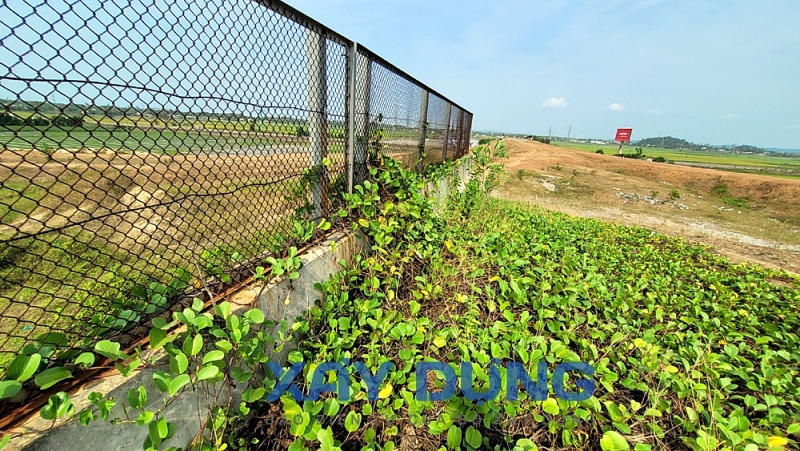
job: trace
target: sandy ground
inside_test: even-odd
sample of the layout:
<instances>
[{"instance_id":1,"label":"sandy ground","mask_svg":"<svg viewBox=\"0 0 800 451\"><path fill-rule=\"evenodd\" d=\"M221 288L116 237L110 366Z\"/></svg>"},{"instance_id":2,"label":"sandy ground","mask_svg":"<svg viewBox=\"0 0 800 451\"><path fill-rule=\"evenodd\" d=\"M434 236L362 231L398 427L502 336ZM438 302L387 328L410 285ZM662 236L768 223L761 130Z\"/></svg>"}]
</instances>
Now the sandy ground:
<instances>
[{"instance_id":1,"label":"sandy ground","mask_svg":"<svg viewBox=\"0 0 800 451\"><path fill-rule=\"evenodd\" d=\"M506 183L495 192L495 196L525 201L572 215L649 228L656 231L710 246L712 251L724 255L735 262L748 262L800 274L800 181L761 175L744 174L627 159L562 148L529 141L508 140L509 159L504 161L508 175ZM711 191L722 184L726 185L729 193L725 197L739 198L743 204L733 205Z\"/></svg>"}]
</instances>

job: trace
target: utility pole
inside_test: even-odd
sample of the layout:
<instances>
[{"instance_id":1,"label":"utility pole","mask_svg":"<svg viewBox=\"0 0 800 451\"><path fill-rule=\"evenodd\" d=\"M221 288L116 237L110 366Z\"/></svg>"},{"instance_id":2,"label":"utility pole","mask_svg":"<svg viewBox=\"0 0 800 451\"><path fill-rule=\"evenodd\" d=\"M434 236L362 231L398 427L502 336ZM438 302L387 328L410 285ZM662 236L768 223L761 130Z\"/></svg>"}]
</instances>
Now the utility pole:
<instances>
[{"instance_id":1,"label":"utility pole","mask_svg":"<svg viewBox=\"0 0 800 451\"><path fill-rule=\"evenodd\" d=\"M571 141L570 140L571 132L571 123L568 130L567 142Z\"/></svg>"},{"instance_id":2,"label":"utility pole","mask_svg":"<svg viewBox=\"0 0 800 451\"><path fill-rule=\"evenodd\" d=\"M552 136L552 125L549 130L548 136L548 140L550 140Z\"/></svg>"}]
</instances>

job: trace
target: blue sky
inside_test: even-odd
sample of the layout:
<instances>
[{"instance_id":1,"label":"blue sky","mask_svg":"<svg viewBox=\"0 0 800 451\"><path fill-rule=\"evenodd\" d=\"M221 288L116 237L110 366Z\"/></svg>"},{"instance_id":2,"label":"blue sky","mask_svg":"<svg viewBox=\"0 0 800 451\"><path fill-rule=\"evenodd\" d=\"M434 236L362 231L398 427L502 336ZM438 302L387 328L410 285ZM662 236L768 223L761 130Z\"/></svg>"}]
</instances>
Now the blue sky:
<instances>
[{"instance_id":1,"label":"blue sky","mask_svg":"<svg viewBox=\"0 0 800 451\"><path fill-rule=\"evenodd\" d=\"M571 124L573 137L613 138L616 127L633 126L633 140L667 134L700 143L725 144L749 144L767 147L800 148L800 1L764 0L688 1L678 0L604 1L444 0L288 0L289 4L364 45L474 113L476 129L543 134L566 135Z\"/></svg>"}]
</instances>

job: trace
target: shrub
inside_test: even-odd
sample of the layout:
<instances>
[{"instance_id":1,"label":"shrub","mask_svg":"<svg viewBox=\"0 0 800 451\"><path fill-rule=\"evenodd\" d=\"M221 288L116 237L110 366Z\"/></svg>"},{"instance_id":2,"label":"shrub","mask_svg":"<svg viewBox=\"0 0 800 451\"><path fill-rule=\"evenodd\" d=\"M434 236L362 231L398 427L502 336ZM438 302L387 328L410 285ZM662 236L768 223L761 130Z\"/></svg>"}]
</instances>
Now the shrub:
<instances>
[{"instance_id":1,"label":"shrub","mask_svg":"<svg viewBox=\"0 0 800 451\"><path fill-rule=\"evenodd\" d=\"M42 116L31 116L25 121L26 125L37 127L45 127L50 125L50 121L46 118Z\"/></svg>"},{"instance_id":2,"label":"shrub","mask_svg":"<svg viewBox=\"0 0 800 451\"><path fill-rule=\"evenodd\" d=\"M60 115L62 116L57 116L52 119L52 125L60 127L67 128L82 127L84 124L84 118L80 116L72 116Z\"/></svg>"},{"instance_id":3,"label":"shrub","mask_svg":"<svg viewBox=\"0 0 800 451\"><path fill-rule=\"evenodd\" d=\"M747 208L749 207L748 203L749 199L747 198L731 197L724 197L722 200L723 203L731 207L743 208Z\"/></svg>"},{"instance_id":4,"label":"shrub","mask_svg":"<svg viewBox=\"0 0 800 451\"><path fill-rule=\"evenodd\" d=\"M492 138L482 138L478 141L478 145L484 145L489 144L492 140Z\"/></svg>"},{"instance_id":5,"label":"shrub","mask_svg":"<svg viewBox=\"0 0 800 451\"><path fill-rule=\"evenodd\" d=\"M307 128L303 126L297 126L296 129L296 136L301 137L308 137L311 135L310 134Z\"/></svg>"},{"instance_id":6,"label":"shrub","mask_svg":"<svg viewBox=\"0 0 800 451\"><path fill-rule=\"evenodd\" d=\"M680 192L676 189L672 189L670 196L671 199L676 200L681 198L681 196Z\"/></svg>"},{"instance_id":7,"label":"shrub","mask_svg":"<svg viewBox=\"0 0 800 451\"><path fill-rule=\"evenodd\" d=\"M656 156L658 157L654 157L653 160L655 162L661 163L665 163L667 160L662 156Z\"/></svg>"},{"instance_id":8,"label":"shrub","mask_svg":"<svg viewBox=\"0 0 800 451\"><path fill-rule=\"evenodd\" d=\"M604 151L602 149L598 149L594 152L597 154L604 154Z\"/></svg>"},{"instance_id":9,"label":"shrub","mask_svg":"<svg viewBox=\"0 0 800 451\"><path fill-rule=\"evenodd\" d=\"M713 186L711 190L711 194L714 196L719 197L724 197L728 195L729 193L729 189L726 183L719 182Z\"/></svg>"},{"instance_id":10,"label":"shrub","mask_svg":"<svg viewBox=\"0 0 800 451\"><path fill-rule=\"evenodd\" d=\"M0 113L0 126L7 126L5 127L14 126L20 126L23 124L23 120L17 116L10 113L3 112L5 113Z\"/></svg>"}]
</instances>

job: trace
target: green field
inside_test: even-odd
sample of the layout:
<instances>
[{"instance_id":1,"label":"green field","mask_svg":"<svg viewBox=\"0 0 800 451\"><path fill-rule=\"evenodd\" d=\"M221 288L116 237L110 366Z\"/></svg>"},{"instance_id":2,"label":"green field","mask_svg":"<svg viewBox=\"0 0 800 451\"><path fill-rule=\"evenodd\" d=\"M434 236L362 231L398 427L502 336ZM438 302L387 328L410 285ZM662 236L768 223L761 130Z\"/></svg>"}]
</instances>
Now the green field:
<instances>
[{"instance_id":1,"label":"green field","mask_svg":"<svg viewBox=\"0 0 800 451\"><path fill-rule=\"evenodd\" d=\"M64 130L56 128L42 128L28 127L12 129L4 128L0 131L0 142L6 149L36 149L43 150L68 149L73 150L84 148L99 149L103 148L126 151L140 151L145 150L156 153L172 153L184 151L193 151L215 148L221 146L261 146L275 144L275 139L256 136L228 136L167 130L146 130L135 128L128 130L123 128L111 129L104 127L88 126L71 130Z\"/></svg>"},{"instance_id":2,"label":"green field","mask_svg":"<svg viewBox=\"0 0 800 451\"><path fill-rule=\"evenodd\" d=\"M77 150L82 148L99 149L108 149L116 151L143 151L169 154L181 152L190 152L214 150L221 147L228 148L259 146L303 146L308 144L301 138L297 138L297 143L281 141L282 137L268 137L263 134L247 134L243 132L227 133L194 132L166 129L117 128L113 129L101 126L87 126L70 130L64 130L52 127L48 128L25 127L21 128L0 128L0 144L5 149L34 149L49 151L60 149ZM339 140L332 140L327 149L331 152L342 152L345 145Z\"/></svg>"},{"instance_id":3,"label":"green field","mask_svg":"<svg viewBox=\"0 0 800 451\"><path fill-rule=\"evenodd\" d=\"M764 168L772 168L791 169L795 171L800 171L800 154L797 158L777 156L725 153L717 151L687 151L671 149L651 148L644 148L644 154L650 157L656 157L661 156L668 160L684 162L727 165L733 165ZM605 145L565 142L555 142L551 143L556 146L570 148L590 152L600 149L607 155L617 154L618 145ZM633 152L636 145L624 147L623 152Z\"/></svg>"},{"instance_id":4,"label":"green field","mask_svg":"<svg viewBox=\"0 0 800 451\"><path fill-rule=\"evenodd\" d=\"M283 135L296 135L298 125L308 126L304 121L298 120L296 124L284 121L268 120L235 120L213 119L189 120L181 119L177 120L150 118L140 116L112 117L101 115L84 115L83 119L87 125L102 125L107 127L124 126L130 126L142 128L163 127L178 127L188 129L194 129L226 131L251 131ZM14 111L14 115L23 118L41 115L23 111ZM343 127L329 126L329 132L333 135L343 132ZM47 119L53 119L52 115L47 115Z\"/></svg>"}]
</instances>

